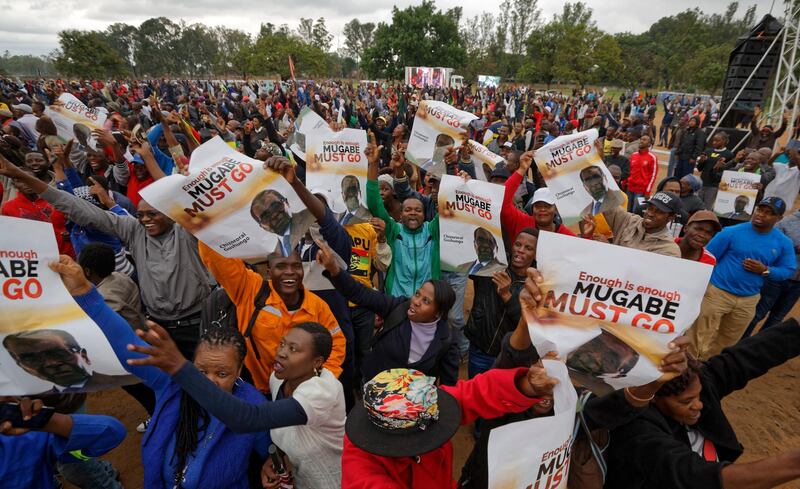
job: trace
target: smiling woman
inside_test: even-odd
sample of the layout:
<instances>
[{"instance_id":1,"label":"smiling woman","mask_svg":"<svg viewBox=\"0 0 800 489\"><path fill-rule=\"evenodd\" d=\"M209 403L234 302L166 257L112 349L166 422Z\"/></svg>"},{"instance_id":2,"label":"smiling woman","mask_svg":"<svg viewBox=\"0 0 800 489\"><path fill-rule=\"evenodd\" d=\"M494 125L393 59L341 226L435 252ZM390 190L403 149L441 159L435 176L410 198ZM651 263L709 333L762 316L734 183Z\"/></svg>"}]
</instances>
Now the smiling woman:
<instances>
[{"instance_id":1,"label":"smiling woman","mask_svg":"<svg viewBox=\"0 0 800 489\"><path fill-rule=\"evenodd\" d=\"M451 336L447 320L448 313L455 303L455 293L449 284L442 280L429 280L423 283L410 298L390 296L369 288L357 281L348 273L340 268L329 247L323 243L317 256L331 282L347 299L384 317L384 325L373 338L371 350L365 355L362 366L363 378L368 379L384 370L395 368L412 368L432 377L436 377L445 385L454 385L457 379L460 356L458 346Z\"/></svg>"}]
</instances>

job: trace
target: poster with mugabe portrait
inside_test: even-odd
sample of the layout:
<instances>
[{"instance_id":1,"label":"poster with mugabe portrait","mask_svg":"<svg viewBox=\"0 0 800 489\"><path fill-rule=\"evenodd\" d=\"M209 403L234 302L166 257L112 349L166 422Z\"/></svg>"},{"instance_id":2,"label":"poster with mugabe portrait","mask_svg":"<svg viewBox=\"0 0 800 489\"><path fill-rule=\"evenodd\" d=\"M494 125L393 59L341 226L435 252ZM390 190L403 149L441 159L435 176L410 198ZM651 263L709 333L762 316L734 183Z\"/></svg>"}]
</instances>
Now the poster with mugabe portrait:
<instances>
[{"instance_id":1,"label":"poster with mugabe portrait","mask_svg":"<svg viewBox=\"0 0 800 489\"><path fill-rule=\"evenodd\" d=\"M0 216L0 284L0 396L12 396L85 392L101 390L140 381L125 371L101 330L76 302L67 290L58 274L49 268L49 264L58 261L59 255L51 223Z\"/></svg>"}]
</instances>

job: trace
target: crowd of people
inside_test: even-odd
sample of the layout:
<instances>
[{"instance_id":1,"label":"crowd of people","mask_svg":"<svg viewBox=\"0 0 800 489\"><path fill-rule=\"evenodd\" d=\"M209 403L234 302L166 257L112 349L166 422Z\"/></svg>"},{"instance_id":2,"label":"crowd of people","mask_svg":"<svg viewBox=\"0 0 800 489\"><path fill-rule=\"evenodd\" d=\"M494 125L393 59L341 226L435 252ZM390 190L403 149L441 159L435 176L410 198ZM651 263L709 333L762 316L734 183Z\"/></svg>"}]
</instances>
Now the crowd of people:
<instances>
[{"instance_id":1,"label":"crowd of people","mask_svg":"<svg viewBox=\"0 0 800 489\"><path fill-rule=\"evenodd\" d=\"M535 351L525 318L543 305L542 278L537 269L537 241L547 231L702 263L714 268L698 316L686 335L675 339L660 366L665 375L655 382L590 397L582 410L592 433L604 432L609 448L601 455L571 463L596 475L591 482L570 470L571 487L658 488L768 488L800 477L800 448L748 463L736 463L743 451L720 400L800 353L800 323L785 317L800 296L800 211L791 212L800 189L800 155L794 145L774 151L786 127L759 126L759 112L754 113L749 138L735 149L726 133L712 130L720 112L713 100L630 92L612 98L601 91L543 92L517 85L473 90L318 81L261 83L177 80L80 81L0 79L0 215L51 222L61 258L51 266L80 307L98 326L134 382L122 388L149 413L138 428L145 488L486 488L488 483L488 442L491 430L520 420L552 416L555 383L539 360L557 353ZM169 174L186 173L194 150L216 136L285 179L305 206L302 216L316 228L256 264L222 256L143 199L138 192ZM468 134L503 159L485 178L504 187L501 221L507 266L488 277L440 269L438 193L441 177L408 162L405 153L418 106L422 100L439 100L476 115ZM18 402L25 421L49 413L48 421L32 430L11 419L0 423L0 487L53 488L66 481L83 488L120 488L118 471L97 457L114 449L126 435L124 426L112 417L86 413L86 395L67 388L47 395L0 400ZM332 211L327 197L307 188L305 162L288 148L296 133L295 120L308 107L336 130L348 127L366 130L370 135L365 203L372 217L354 225ZM560 136L590 129L598 130L597 151L624 195L618 206L589 205L578 230L564 226L553 195L533 161L536 150ZM91 133L97 144L62 138L46 110L67 93L106 115L105 127ZM759 195L751 216L719 216L711 211L725 170L760 174ZM474 423L475 444L457 482L453 480L453 436L459 426ZM452 140L441 143L447 173L476 180L479 170ZM266 191L253 204L251 214L265 230L275 225L269 211L283 198ZM64 342L40 353L66 363L76 352ZM302 283L313 269L333 286L311 291ZM667 174L660 182L656 140L669 150ZM585 171L580 180L592 196L603 172ZM11 354L32 376L48 373L27 365L32 355ZM464 305L470 280L474 298Z\"/></svg>"}]
</instances>

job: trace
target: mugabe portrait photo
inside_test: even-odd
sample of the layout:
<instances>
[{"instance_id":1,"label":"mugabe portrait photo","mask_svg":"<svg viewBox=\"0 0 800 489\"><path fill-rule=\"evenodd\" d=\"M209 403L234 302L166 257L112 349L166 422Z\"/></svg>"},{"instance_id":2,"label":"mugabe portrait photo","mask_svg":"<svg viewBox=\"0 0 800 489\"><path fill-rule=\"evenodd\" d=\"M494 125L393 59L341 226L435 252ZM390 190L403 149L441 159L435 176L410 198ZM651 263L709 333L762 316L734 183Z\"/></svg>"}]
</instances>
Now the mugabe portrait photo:
<instances>
[{"instance_id":1,"label":"mugabe portrait photo","mask_svg":"<svg viewBox=\"0 0 800 489\"><path fill-rule=\"evenodd\" d=\"M27 373L51 385L50 389L42 392L64 393L92 391L139 381L135 377L128 375L114 375L98 372L95 368L90 354L86 347L82 346L71 333L58 329L38 329L6 335L2 342L3 346L17 366Z\"/></svg>"}]
</instances>

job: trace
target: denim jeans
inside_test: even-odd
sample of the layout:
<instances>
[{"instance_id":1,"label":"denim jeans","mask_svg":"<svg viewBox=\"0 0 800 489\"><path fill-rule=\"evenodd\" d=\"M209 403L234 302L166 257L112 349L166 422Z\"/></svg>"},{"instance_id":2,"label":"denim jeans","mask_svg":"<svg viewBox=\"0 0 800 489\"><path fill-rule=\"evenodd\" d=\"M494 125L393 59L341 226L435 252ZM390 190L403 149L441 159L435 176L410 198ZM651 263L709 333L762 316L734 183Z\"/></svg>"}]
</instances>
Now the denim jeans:
<instances>
[{"instance_id":1,"label":"denim jeans","mask_svg":"<svg viewBox=\"0 0 800 489\"><path fill-rule=\"evenodd\" d=\"M484 352L474 345L470 344L469 348L468 369L468 378L471 379L477 375L491 369L496 359L497 358Z\"/></svg>"},{"instance_id":2,"label":"denim jeans","mask_svg":"<svg viewBox=\"0 0 800 489\"><path fill-rule=\"evenodd\" d=\"M456 300L448 315L448 324L450 325L451 331L462 355L465 355L469 349L469 342L463 333L465 324L464 315L464 298L466 291L468 277L468 273L448 272L442 272L441 278L451 285L456 295Z\"/></svg>"},{"instance_id":3,"label":"denim jeans","mask_svg":"<svg viewBox=\"0 0 800 489\"><path fill-rule=\"evenodd\" d=\"M57 469L64 479L74 485L83 489L123 489L122 485L117 479L119 474L109 461L92 458L84 461L77 461L69 463L57 462Z\"/></svg>"},{"instance_id":4,"label":"denim jeans","mask_svg":"<svg viewBox=\"0 0 800 489\"><path fill-rule=\"evenodd\" d=\"M742 337L745 338L750 336L758 323L769 314L761 329L764 330L781 323L800 297L800 281L793 280L775 281L766 279L762 287L760 299L756 307L755 316Z\"/></svg>"},{"instance_id":5,"label":"denim jeans","mask_svg":"<svg viewBox=\"0 0 800 489\"><path fill-rule=\"evenodd\" d=\"M695 164L689 162L689 160L683 160L679 159L676 166L675 171L673 176L674 176L680 179L689 174L693 174L695 166Z\"/></svg>"}]
</instances>

